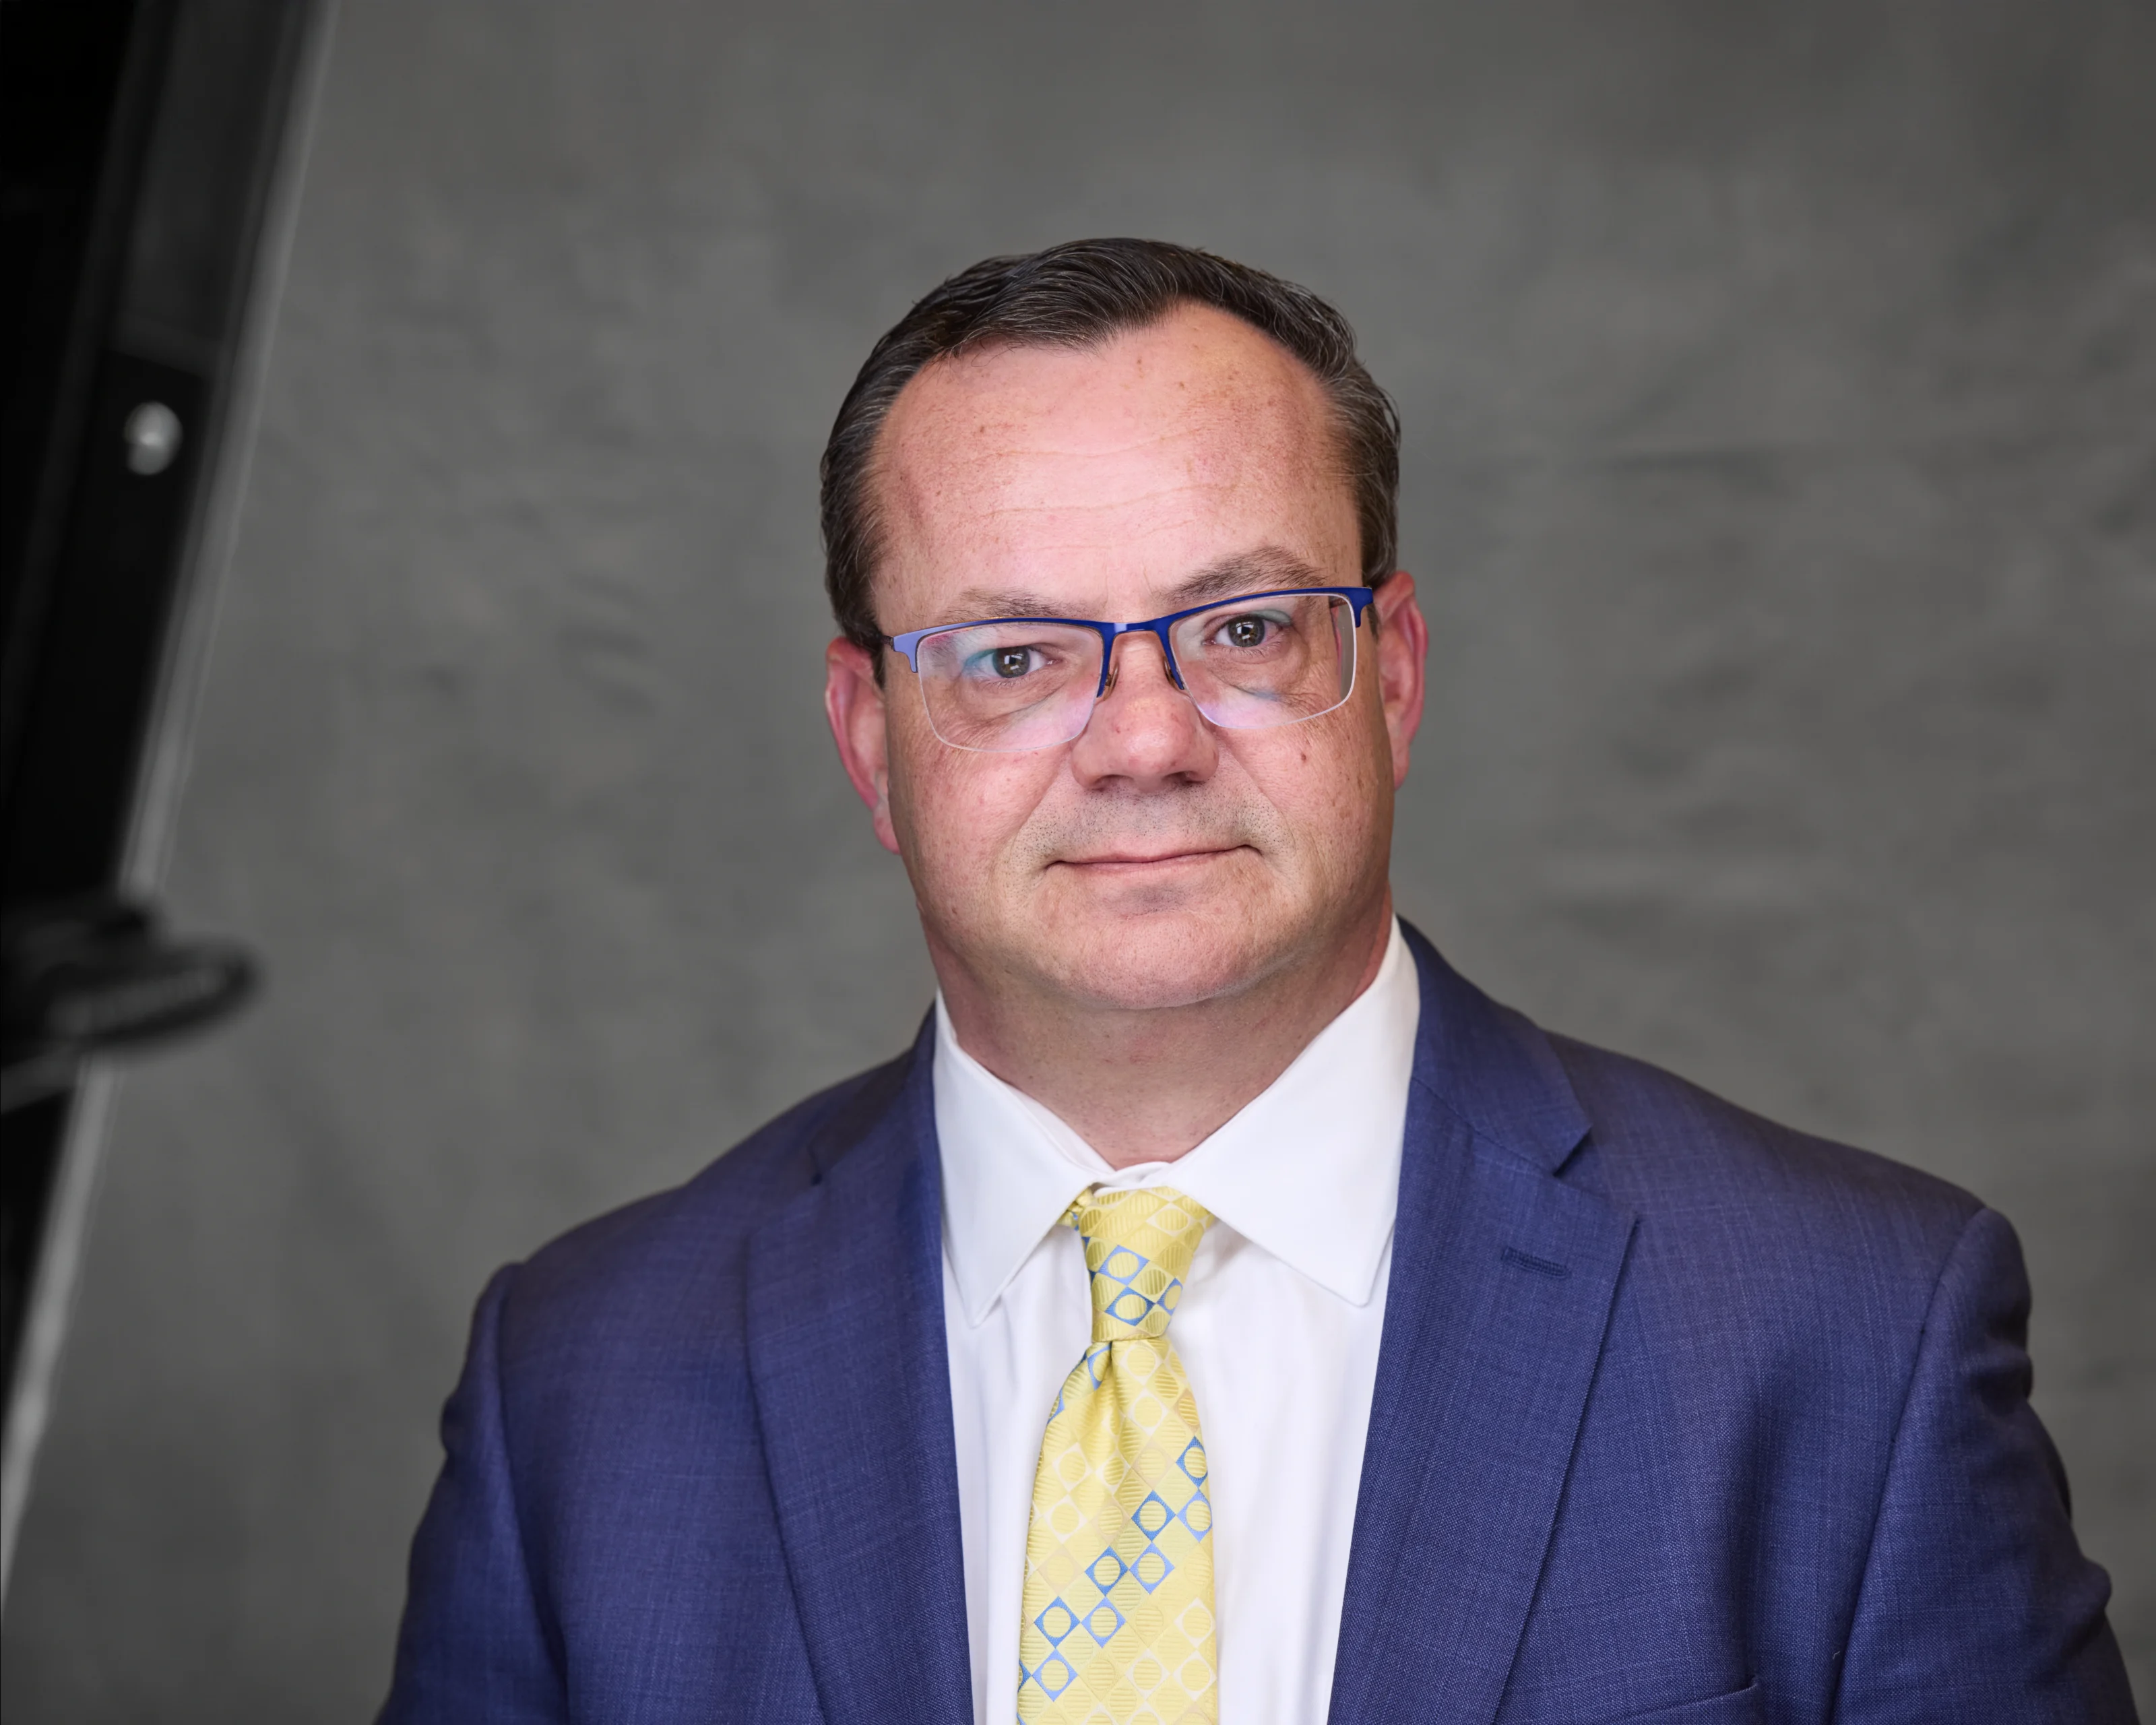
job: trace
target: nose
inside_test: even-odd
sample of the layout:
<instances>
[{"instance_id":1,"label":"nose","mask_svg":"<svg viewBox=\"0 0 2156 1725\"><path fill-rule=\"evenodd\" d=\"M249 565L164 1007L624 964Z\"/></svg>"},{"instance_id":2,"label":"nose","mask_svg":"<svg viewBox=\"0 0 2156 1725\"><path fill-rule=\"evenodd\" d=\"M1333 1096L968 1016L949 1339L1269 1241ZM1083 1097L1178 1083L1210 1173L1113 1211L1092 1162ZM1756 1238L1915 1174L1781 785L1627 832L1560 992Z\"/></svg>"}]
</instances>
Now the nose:
<instances>
[{"instance_id":1,"label":"nose","mask_svg":"<svg viewBox=\"0 0 2156 1725\"><path fill-rule=\"evenodd\" d=\"M1136 789L1200 782L1209 777L1219 762L1217 738L1189 697L1174 685L1160 641L1148 634L1135 633L1115 642L1109 689L1096 705L1070 757L1072 770L1089 788L1120 783Z\"/></svg>"}]
</instances>

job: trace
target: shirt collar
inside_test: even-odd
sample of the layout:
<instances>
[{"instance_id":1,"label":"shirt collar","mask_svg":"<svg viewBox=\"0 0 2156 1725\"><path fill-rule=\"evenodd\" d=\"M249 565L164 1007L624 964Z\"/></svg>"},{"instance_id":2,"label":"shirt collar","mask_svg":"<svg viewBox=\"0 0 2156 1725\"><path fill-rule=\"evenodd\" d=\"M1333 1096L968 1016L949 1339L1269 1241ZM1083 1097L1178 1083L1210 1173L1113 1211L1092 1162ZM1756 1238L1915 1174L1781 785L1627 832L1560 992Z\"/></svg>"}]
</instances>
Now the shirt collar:
<instances>
[{"instance_id":1,"label":"shirt collar","mask_svg":"<svg viewBox=\"0 0 2156 1725\"><path fill-rule=\"evenodd\" d=\"M1395 919L1378 976L1257 1098L1180 1159L1114 1171L1055 1113L991 1073L957 1045L939 995L933 1076L947 1251L968 1324L983 1322L1011 1280L1080 1191L1096 1183L1117 1189L1169 1184L1205 1205L1222 1223L1353 1306L1369 1301L1394 1223L1406 1107L1421 1002L1417 969Z\"/></svg>"}]
</instances>

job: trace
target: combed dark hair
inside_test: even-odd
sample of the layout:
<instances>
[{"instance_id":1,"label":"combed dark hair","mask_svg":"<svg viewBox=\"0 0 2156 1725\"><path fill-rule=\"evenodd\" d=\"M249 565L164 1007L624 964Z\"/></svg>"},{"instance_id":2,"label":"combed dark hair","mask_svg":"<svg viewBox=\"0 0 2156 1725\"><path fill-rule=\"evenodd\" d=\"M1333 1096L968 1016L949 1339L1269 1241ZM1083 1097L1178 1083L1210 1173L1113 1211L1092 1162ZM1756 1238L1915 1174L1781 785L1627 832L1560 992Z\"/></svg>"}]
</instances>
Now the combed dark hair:
<instances>
[{"instance_id":1,"label":"combed dark hair","mask_svg":"<svg viewBox=\"0 0 2156 1725\"><path fill-rule=\"evenodd\" d=\"M988 259L950 278L916 303L875 345L839 410L821 463L821 511L829 598L844 635L873 654L881 641L870 587L880 545L870 472L876 439L891 407L907 382L934 360L997 344L1084 347L1157 321L1181 303L1203 304L1231 314L1269 336L1310 368L1335 408L1344 474L1354 490L1363 579L1374 587L1393 572L1396 555L1399 426L1394 405L1357 357L1352 329L1337 311L1306 290L1266 273L1200 250L1159 241L1109 238L1065 243L1031 254Z\"/></svg>"}]
</instances>

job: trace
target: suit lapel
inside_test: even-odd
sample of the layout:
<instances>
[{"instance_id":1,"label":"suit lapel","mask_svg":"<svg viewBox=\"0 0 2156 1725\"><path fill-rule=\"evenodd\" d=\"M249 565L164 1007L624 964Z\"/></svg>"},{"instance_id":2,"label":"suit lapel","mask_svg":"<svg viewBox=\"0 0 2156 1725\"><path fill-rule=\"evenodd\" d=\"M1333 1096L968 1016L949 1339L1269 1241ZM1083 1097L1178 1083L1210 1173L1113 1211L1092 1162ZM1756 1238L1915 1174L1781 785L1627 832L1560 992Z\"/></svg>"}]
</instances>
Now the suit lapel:
<instances>
[{"instance_id":1,"label":"suit lapel","mask_svg":"<svg viewBox=\"0 0 2156 1725\"><path fill-rule=\"evenodd\" d=\"M1412 931L1424 1002L1407 1123L1393 1265L1340 1632L1331 1717L1338 1725L1411 1719L1486 1722L1496 1717L1541 1571L1631 1230L1631 1217L1556 1177L1587 1122L1541 1033L1472 990Z\"/></svg>"},{"instance_id":2,"label":"suit lapel","mask_svg":"<svg viewBox=\"0 0 2156 1725\"><path fill-rule=\"evenodd\" d=\"M972 1701L956 1467L942 1301L940 1184L930 1091L931 1062L924 1040L897 1094L851 1146L833 1145L819 1183L766 1224L752 1245L748 1271L749 1359L767 1464L797 1604L824 1713L830 1722L971 1721Z\"/></svg>"}]
</instances>

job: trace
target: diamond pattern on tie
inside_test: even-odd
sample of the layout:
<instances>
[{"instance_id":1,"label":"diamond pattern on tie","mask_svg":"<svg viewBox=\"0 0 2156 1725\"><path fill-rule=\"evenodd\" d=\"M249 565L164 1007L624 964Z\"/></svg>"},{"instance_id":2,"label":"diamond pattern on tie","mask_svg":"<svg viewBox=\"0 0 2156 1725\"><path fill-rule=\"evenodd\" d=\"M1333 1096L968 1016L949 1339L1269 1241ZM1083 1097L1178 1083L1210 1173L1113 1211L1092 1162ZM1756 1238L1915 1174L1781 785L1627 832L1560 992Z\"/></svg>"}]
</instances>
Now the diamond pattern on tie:
<instances>
[{"instance_id":1,"label":"diamond pattern on tie","mask_svg":"<svg viewBox=\"0 0 2156 1725\"><path fill-rule=\"evenodd\" d=\"M1081 1195L1062 1219L1082 1236L1094 1306L1091 1343L1064 1383L1044 1435L1029 1526L1020 1640L1017 1717L1027 1725L1213 1725L1217 1717L1211 1516L1205 1456L1194 1393L1167 1332L1194 1252L1212 1214L1179 1192L1160 1189Z\"/></svg>"}]
</instances>

